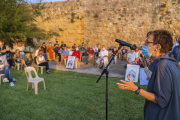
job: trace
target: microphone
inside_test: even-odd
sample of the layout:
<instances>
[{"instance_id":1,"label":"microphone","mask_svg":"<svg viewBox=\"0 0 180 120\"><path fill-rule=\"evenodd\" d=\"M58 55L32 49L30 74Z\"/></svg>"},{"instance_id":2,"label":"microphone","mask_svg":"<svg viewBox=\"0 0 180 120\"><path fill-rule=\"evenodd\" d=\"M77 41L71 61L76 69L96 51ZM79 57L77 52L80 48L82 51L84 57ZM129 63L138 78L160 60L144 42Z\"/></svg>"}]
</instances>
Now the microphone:
<instances>
[{"instance_id":1,"label":"microphone","mask_svg":"<svg viewBox=\"0 0 180 120\"><path fill-rule=\"evenodd\" d=\"M135 50L137 47L135 44L131 44L121 40L118 39L114 40L120 44L120 45L129 47L131 50Z\"/></svg>"}]
</instances>

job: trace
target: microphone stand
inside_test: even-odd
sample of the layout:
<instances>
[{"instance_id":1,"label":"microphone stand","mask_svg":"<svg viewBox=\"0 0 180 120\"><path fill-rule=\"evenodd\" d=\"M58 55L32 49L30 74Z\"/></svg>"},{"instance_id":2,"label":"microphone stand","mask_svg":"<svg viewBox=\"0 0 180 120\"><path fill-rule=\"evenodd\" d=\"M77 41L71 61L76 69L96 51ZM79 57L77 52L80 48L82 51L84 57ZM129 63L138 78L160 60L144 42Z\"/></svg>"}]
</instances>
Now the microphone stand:
<instances>
[{"instance_id":1,"label":"microphone stand","mask_svg":"<svg viewBox=\"0 0 180 120\"><path fill-rule=\"evenodd\" d=\"M112 59L113 61L115 56L114 53L108 64L104 69L101 74L97 81L95 82L98 83L101 78L105 73L106 75L106 120L108 120L108 77L109 73L108 68L112 61ZM120 50L123 45L119 44L118 51Z\"/></svg>"}]
</instances>

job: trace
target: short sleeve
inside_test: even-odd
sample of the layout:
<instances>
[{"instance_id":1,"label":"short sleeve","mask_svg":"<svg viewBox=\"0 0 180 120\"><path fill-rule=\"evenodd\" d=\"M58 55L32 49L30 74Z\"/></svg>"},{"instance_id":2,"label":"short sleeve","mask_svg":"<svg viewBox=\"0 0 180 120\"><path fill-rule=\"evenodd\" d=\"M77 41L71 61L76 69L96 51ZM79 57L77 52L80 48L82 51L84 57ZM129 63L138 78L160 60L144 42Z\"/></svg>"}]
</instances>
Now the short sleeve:
<instances>
[{"instance_id":1,"label":"short sleeve","mask_svg":"<svg viewBox=\"0 0 180 120\"><path fill-rule=\"evenodd\" d=\"M155 93L155 100L160 107L163 108L167 106L170 100L172 91L170 90L172 90L171 85L172 77L170 73L170 71L167 66L165 61L164 61L160 63L158 63L156 70L156 75L154 79L155 79L155 81L153 89Z\"/></svg>"},{"instance_id":2,"label":"short sleeve","mask_svg":"<svg viewBox=\"0 0 180 120\"><path fill-rule=\"evenodd\" d=\"M129 57L129 52L127 55L128 59Z\"/></svg>"},{"instance_id":3,"label":"short sleeve","mask_svg":"<svg viewBox=\"0 0 180 120\"><path fill-rule=\"evenodd\" d=\"M136 53L135 56L135 58L138 58L138 53Z\"/></svg>"}]
</instances>

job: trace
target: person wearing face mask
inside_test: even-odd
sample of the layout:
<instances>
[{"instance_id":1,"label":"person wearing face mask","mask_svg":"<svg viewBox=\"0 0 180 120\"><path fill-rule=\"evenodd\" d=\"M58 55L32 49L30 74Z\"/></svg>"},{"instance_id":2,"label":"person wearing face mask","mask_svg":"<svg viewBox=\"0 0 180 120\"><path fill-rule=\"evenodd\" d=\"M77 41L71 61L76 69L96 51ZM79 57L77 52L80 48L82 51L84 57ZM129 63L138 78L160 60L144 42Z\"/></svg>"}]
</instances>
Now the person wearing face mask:
<instances>
[{"instance_id":1,"label":"person wearing face mask","mask_svg":"<svg viewBox=\"0 0 180 120\"><path fill-rule=\"evenodd\" d=\"M80 52L78 46L72 54L72 56L76 56L75 57L79 62L80 60Z\"/></svg>"},{"instance_id":2,"label":"person wearing face mask","mask_svg":"<svg viewBox=\"0 0 180 120\"><path fill-rule=\"evenodd\" d=\"M85 64L88 64L88 61L89 55L94 55L94 49L93 51L92 47L91 45L87 51L87 54Z\"/></svg>"},{"instance_id":3,"label":"person wearing face mask","mask_svg":"<svg viewBox=\"0 0 180 120\"><path fill-rule=\"evenodd\" d=\"M179 45L175 47L174 48L172 52L173 56L179 63L180 66L180 38L176 40L178 41L177 42Z\"/></svg>"},{"instance_id":4,"label":"person wearing face mask","mask_svg":"<svg viewBox=\"0 0 180 120\"><path fill-rule=\"evenodd\" d=\"M61 55L61 60L60 65L62 65L63 60L68 58L69 54L70 54L69 51L69 49L68 51L66 46L65 46L63 51Z\"/></svg>"},{"instance_id":5,"label":"person wearing face mask","mask_svg":"<svg viewBox=\"0 0 180 120\"><path fill-rule=\"evenodd\" d=\"M46 66L46 70L47 74L50 74L49 69L49 63L46 61L44 56L43 55L43 51L41 50L39 50L39 53L36 59L38 67L39 66Z\"/></svg>"},{"instance_id":6,"label":"person wearing face mask","mask_svg":"<svg viewBox=\"0 0 180 120\"><path fill-rule=\"evenodd\" d=\"M127 62L128 63L124 65L125 70L127 68L127 64L131 64L132 66L132 64L135 65L137 64L138 58L138 54L134 51L136 50L130 50L132 51L127 54L127 59L126 60Z\"/></svg>"},{"instance_id":7,"label":"person wearing face mask","mask_svg":"<svg viewBox=\"0 0 180 120\"><path fill-rule=\"evenodd\" d=\"M52 61L53 59L53 54L54 52L53 47L51 42L50 42L47 48L48 51L49 61Z\"/></svg>"},{"instance_id":8,"label":"person wearing face mask","mask_svg":"<svg viewBox=\"0 0 180 120\"><path fill-rule=\"evenodd\" d=\"M100 63L100 66L99 66L101 70L103 67L103 62L105 66L108 64L108 52L105 47L105 44L104 46L103 44L102 49L99 54L99 59L98 57L97 63L101 62Z\"/></svg>"},{"instance_id":9,"label":"person wearing face mask","mask_svg":"<svg viewBox=\"0 0 180 120\"><path fill-rule=\"evenodd\" d=\"M149 57L153 59L154 62L149 66L149 68L152 72L152 74L147 87L147 91L142 89L133 83L133 82L128 75L129 82L121 80L122 83L117 83L117 86L122 89L129 90L130 90L143 97L146 99L144 107L144 120L180 120L180 88L180 79L179 81L180 75L180 69L178 61L171 57L167 54L172 46L173 45L173 41L172 36L169 31L163 30L157 30L150 32L145 42L147 43L142 46L142 52L145 57Z\"/></svg>"}]
</instances>

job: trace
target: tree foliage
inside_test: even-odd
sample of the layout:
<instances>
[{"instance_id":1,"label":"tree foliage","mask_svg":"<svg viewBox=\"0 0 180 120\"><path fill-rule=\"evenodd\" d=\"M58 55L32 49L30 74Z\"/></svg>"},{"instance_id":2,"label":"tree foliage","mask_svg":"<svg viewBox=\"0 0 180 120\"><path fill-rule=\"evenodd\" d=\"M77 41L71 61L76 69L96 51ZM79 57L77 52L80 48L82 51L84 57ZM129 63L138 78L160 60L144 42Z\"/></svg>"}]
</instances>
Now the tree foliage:
<instances>
[{"instance_id":1,"label":"tree foliage","mask_svg":"<svg viewBox=\"0 0 180 120\"><path fill-rule=\"evenodd\" d=\"M47 35L49 33L42 29L38 28L36 24L33 23L37 20L34 18L41 16L41 10L44 9L44 4L29 4L24 0L0 0L0 39L2 40L8 45L12 47L13 43L21 41L23 42L25 39L29 37L36 38L39 40L41 39L45 39ZM55 32L55 36L58 36L57 32L56 34ZM50 33L53 34L53 33L54 32Z\"/></svg>"}]
</instances>

